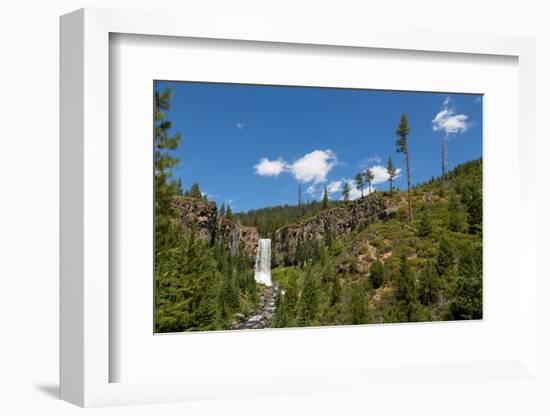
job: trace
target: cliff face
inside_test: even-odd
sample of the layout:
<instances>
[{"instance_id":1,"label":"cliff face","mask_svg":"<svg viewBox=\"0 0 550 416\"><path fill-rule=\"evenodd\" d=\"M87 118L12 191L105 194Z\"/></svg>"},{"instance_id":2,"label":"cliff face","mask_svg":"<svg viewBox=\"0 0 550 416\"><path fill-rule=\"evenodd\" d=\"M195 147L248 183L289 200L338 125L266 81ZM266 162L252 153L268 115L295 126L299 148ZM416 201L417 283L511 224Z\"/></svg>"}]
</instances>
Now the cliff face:
<instances>
[{"instance_id":1,"label":"cliff face","mask_svg":"<svg viewBox=\"0 0 550 416\"><path fill-rule=\"evenodd\" d=\"M259 233L255 227L247 226L242 225L239 220L231 219L233 220L228 220L224 218L224 219L220 221L219 228L220 235L228 245L232 255L236 254L239 249L239 246L241 246L246 256L250 259L255 259L259 238Z\"/></svg>"},{"instance_id":2,"label":"cliff face","mask_svg":"<svg viewBox=\"0 0 550 416\"><path fill-rule=\"evenodd\" d=\"M350 207L346 208L342 207L333 208L322 212L313 218L307 219L298 224L293 224L277 230L274 243L274 249L276 254L275 259L276 264L282 262L283 257L294 261L298 242L324 240L330 232L332 238L338 238L349 233L362 224L368 225L378 219L382 219L394 214L397 209L389 205L388 200L380 196L373 195L366 198L353 202Z\"/></svg>"},{"instance_id":3,"label":"cliff face","mask_svg":"<svg viewBox=\"0 0 550 416\"><path fill-rule=\"evenodd\" d=\"M394 213L397 208L389 203L387 199L375 194L354 202L348 207L337 207L322 212L316 216L305 220L298 224L293 224L282 228L276 231L272 246L274 254L274 265L280 264L284 258L294 261L298 242L324 240L330 232L332 238L336 239L351 232L362 224L368 225L378 219L386 218ZM194 224L197 237L209 244L214 244L217 238L221 238L228 247L232 254L236 254L240 246L251 261L255 259L258 243L260 237L257 228L243 225L236 219L219 218L215 203L196 199L180 197L174 200L174 206L184 231L188 232Z\"/></svg>"},{"instance_id":4,"label":"cliff face","mask_svg":"<svg viewBox=\"0 0 550 416\"><path fill-rule=\"evenodd\" d=\"M217 208L215 203L197 199L183 197L179 197L174 199L173 205L177 214L177 219L181 224L185 233L190 232L192 226L194 226L197 237L209 244L214 244L217 236L222 238L229 248L232 254L236 253L241 245L246 256L253 260L255 258L259 237L258 231L253 227L244 226L237 220L230 220L226 219L218 220L218 215Z\"/></svg>"},{"instance_id":5,"label":"cliff face","mask_svg":"<svg viewBox=\"0 0 550 416\"><path fill-rule=\"evenodd\" d=\"M181 224L183 229L186 233L190 231L192 226L194 225L197 237L209 244L213 244L216 236L217 220L217 208L215 203L193 198L178 197L174 199L173 204L178 220Z\"/></svg>"}]
</instances>

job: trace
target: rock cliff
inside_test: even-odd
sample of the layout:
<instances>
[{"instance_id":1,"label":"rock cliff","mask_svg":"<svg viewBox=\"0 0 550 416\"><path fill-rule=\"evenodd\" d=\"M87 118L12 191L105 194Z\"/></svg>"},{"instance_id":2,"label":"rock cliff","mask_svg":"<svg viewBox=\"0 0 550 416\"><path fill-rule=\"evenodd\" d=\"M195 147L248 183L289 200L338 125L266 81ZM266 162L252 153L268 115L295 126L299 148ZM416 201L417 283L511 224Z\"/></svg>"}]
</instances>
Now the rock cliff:
<instances>
[{"instance_id":1,"label":"rock cliff","mask_svg":"<svg viewBox=\"0 0 550 416\"><path fill-rule=\"evenodd\" d=\"M177 220L181 223L182 227L186 233L190 231L191 227L194 226L197 237L209 244L213 244L216 236L217 222L217 208L215 203L193 198L183 197L176 197L173 202L173 206L175 210Z\"/></svg>"},{"instance_id":2,"label":"rock cliff","mask_svg":"<svg viewBox=\"0 0 550 416\"><path fill-rule=\"evenodd\" d=\"M255 259L256 251L259 238L259 234L255 227L244 226L236 219L218 218L218 211L215 203L193 198L183 197L178 197L174 199L173 205L176 212L176 218L181 224L185 232L189 232L194 225L195 231L198 238L210 244L214 244L216 237L220 237L228 246L232 254L236 253L241 245L244 252L251 260Z\"/></svg>"},{"instance_id":3,"label":"rock cliff","mask_svg":"<svg viewBox=\"0 0 550 416\"><path fill-rule=\"evenodd\" d=\"M278 229L275 235L274 250L276 254L275 259L276 264L281 263L283 258L294 260L298 242L324 240L330 234L332 238L338 238L349 233L361 225L368 225L376 220L388 217L394 214L397 208L389 204L388 198L374 194L360 200L352 202L349 207L337 207L322 212L316 216L305 220L298 224L294 224Z\"/></svg>"},{"instance_id":4,"label":"rock cliff","mask_svg":"<svg viewBox=\"0 0 550 416\"><path fill-rule=\"evenodd\" d=\"M231 254L235 255L241 246L245 254L250 260L255 260L256 252L259 239L259 233L255 227L247 226L242 225L239 220L233 219L229 220L225 218L219 222L218 230L224 242L228 244Z\"/></svg>"},{"instance_id":5,"label":"rock cliff","mask_svg":"<svg viewBox=\"0 0 550 416\"><path fill-rule=\"evenodd\" d=\"M295 257L297 244L306 241L320 241L326 239L328 235L336 239L351 232L362 224L367 225L378 219L386 218L394 214L397 209L388 199L380 195L374 194L356 201L352 202L349 207L337 207L322 212L314 217L305 220L298 224L291 224L276 231L275 239L272 243L275 265L280 264L284 258L294 261ZM240 221L236 219L218 218L216 203L202 200L184 197L177 197L174 202L177 218L186 232L194 225L198 238L213 245L217 238L227 244L232 254L236 253L241 246L247 258L254 261L260 236L256 228L242 225Z\"/></svg>"}]
</instances>

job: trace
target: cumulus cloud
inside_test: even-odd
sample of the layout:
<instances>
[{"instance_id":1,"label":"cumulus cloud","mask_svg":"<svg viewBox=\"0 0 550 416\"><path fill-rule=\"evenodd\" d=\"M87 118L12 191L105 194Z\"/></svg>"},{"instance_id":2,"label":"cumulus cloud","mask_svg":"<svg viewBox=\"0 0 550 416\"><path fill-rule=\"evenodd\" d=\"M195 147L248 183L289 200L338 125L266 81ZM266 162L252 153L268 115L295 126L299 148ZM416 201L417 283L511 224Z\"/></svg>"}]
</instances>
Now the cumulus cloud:
<instances>
[{"instance_id":1,"label":"cumulus cloud","mask_svg":"<svg viewBox=\"0 0 550 416\"><path fill-rule=\"evenodd\" d=\"M338 192L341 192L343 184L342 181L331 181L327 186L327 192L330 194Z\"/></svg>"},{"instance_id":2,"label":"cumulus cloud","mask_svg":"<svg viewBox=\"0 0 550 416\"><path fill-rule=\"evenodd\" d=\"M261 158L258 164L254 166L256 173L261 176L272 176L276 177L280 175L284 171L287 169L286 163L281 159L274 160L270 160L266 158Z\"/></svg>"},{"instance_id":3,"label":"cumulus cloud","mask_svg":"<svg viewBox=\"0 0 550 416\"><path fill-rule=\"evenodd\" d=\"M379 165L378 165L370 167L374 177L372 181L372 185L383 183L389 180L389 174L386 168L386 167ZM401 169L397 167L396 171L396 175L394 179L398 178L400 177Z\"/></svg>"},{"instance_id":4,"label":"cumulus cloud","mask_svg":"<svg viewBox=\"0 0 550 416\"><path fill-rule=\"evenodd\" d=\"M321 183L326 181L327 176L331 169L335 166L337 161L335 153L330 150L316 150L305 155L290 165L289 169L297 180L302 183L314 182L313 184Z\"/></svg>"},{"instance_id":5,"label":"cumulus cloud","mask_svg":"<svg viewBox=\"0 0 550 416\"><path fill-rule=\"evenodd\" d=\"M306 193L310 195L314 195L317 190L316 186L312 185L311 185L306 189Z\"/></svg>"},{"instance_id":6,"label":"cumulus cloud","mask_svg":"<svg viewBox=\"0 0 550 416\"><path fill-rule=\"evenodd\" d=\"M374 155L367 160L367 164L376 163L378 164L381 163L381 157L378 155Z\"/></svg>"},{"instance_id":7,"label":"cumulus cloud","mask_svg":"<svg viewBox=\"0 0 550 416\"><path fill-rule=\"evenodd\" d=\"M452 106L452 99L448 96L444 101L442 110L438 112L432 121L433 131L444 131L446 136L453 134L463 133L467 131L469 127L468 116L464 114L456 114L456 110Z\"/></svg>"},{"instance_id":8,"label":"cumulus cloud","mask_svg":"<svg viewBox=\"0 0 550 416\"><path fill-rule=\"evenodd\" d=\"M361 193L360 189L358 189L355 183L355 181L351 180L348 183L350 187L350 198L351 200L355 200L361 198ZM369 189L364 189L363 194L363 195L367 195L369 191L367 190Z\"/></svg>"},{"instance_id":9,"label":"cumulus cloud","mask_svg":"<svg viewBox=\"0 0 550 416\"><path fill-rule=\"evenodd\" d=\"M360 198L361 198L361 191L357 186L354 179L343 179L342 182L346 182L349 185L350 189L350 200L356 200ZM367 196L370 192L368 186L364 188L363 192L363 196ZM372 193L376 189L373 185L372 189ZM343 200L343 195L339 198Z\"/></svg>"},{"instance_id":10,"label":"cumulus cloud","mask_svg":"<svg viewBox=\"0 0 550 416\"><path fill-rule=\"evenodd\" d=\"M320 189L319 185L327 181L327 176L334 166L338 163L337 158L335 153L328 149L326 150L315 150L306 154L292 163L288 163L281 158L275 160L271 160L265 157L261 158L255 166L255 173L261 176L266 176L277 177L284 172L292 174L299 183L310 185L306 188L306 193L310 195L315 195ZM333 181L326 187L329 193L339 192L343 183L340 181Z\"/></svg>"}]
</instances>

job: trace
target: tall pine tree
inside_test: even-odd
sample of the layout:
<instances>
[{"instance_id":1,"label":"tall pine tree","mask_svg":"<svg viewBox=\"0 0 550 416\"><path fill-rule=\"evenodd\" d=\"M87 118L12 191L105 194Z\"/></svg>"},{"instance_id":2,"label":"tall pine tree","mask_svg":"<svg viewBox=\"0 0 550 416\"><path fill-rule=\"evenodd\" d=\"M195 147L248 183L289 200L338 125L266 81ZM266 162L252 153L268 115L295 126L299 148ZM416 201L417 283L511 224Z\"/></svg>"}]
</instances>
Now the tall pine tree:
<instances>
[{"instance_id":1,"label":"tall pine tree","mask_svg":"<svg viewBox=\"0 0 550 416\"><path fill-rule=\"evenodd\" d=\"M374 175L371 168L369 167L368 166L364 173L364 176L366 184L368 184L369 195L372 191L372 182L374 178Z\"/></svg>"},{"instance_id":2,"label":"tall pine tree","mask_svg":"<svg viewBox=\"0 0 550 416\"><path fill-rule=\"evenodd\" d=\"M170 108L170 101L172 97L172 91L169 87L161 91L155 91L154 100L154 159L155 203L155 255L158 255L159 251L169 248L171 239L175 231L169 229L173 226L171 219L173 214L172 201L174 196L180 193L180 182L173 180L171 171L180 161L171 155L170 151L176 149L181 139L181 133L170 134L172 123L167 119L165 114Z\"/></svg>"},{"instance_id":3,"label":"tall pine tree","mask_svg":"<svg viewBox=\"0 0 550 416\"><path fill-rule=\"evenodd\" d=\"M365 186L364 178L362 174L363 173L358 173L355 177L355 182L358 189L360 189L361 194L361 198L363 198L364 194L364 184Z\"/></svg>"},{"instance_id":4,"label":"tall pine tree","mask_svg":"<svg viewBox=\"0 0 550 416\"><path fill-rule=\"evenodd\" d=\"M346 181L343 186L342 193L342 197L346 204L350 201L350 187L348 183Z\"/></svg>"},{"instance_id":5,"label":"tall pine tree","mask_svg":"<svg viewBox=\"0 0 550 416\"><path fill-rule=\"evenodd\" d=\"M404 253L400 257L399 272L397 278L397 285L396 298L400 304L400 308L405 314L407 321L411 322L413 321L416 308L417 299L417 295L415 277L408 260Z\"/></svg>"},{"instance_id":6,"label":"tall pine tree","mask_svg":"<svg viewBox=\"0 0 550 416\"><path fill-rule=\"evenodd\" d=\"M393 193L393 182L397 174L397 171L393 163L391 156L388 157L387 165L386 167L389 178L390 186L390 197Z\"/></svg>"},{"instance_id":7,"label":"tall pine tree","mask_svg":"<svg viewBox=\"0 0 550 416\"><path fill-rule=\"evenodd\" d=\"M327 187L325 186L323 195L322 204L322 209L324 210L328 208L328 204L329 200Z\"/></svg>"},{"instance_id":8,"label":"tall pine tree","mask_svg":"<svg viewBox=\"0 0 550 416\"><path fill-rule=\"evenodd\" d=\"M408 142L408 136L410 132L408 125L407 117L404 112L401 116L400 122L396 131L396 134L398 138L396 142L397 150L398 153L403 153L406 161L407 184L408 200L408 210L409 222L412 222L413 218L412 207L411 186L410 163L409 151Z\"/></svg>"}]
</instances>

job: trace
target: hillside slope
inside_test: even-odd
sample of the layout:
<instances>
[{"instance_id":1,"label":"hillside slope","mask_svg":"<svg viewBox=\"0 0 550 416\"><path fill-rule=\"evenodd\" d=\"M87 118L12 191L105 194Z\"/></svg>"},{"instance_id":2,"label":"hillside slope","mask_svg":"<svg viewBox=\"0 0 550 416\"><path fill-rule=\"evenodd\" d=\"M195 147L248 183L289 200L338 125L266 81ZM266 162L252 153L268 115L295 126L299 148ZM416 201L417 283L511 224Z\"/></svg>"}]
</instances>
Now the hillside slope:
<instances>
[{"instance_id":1,"label":"hillside slope","mask_svg":"<svg viewBox=\"0 0 550 416\"><path fill-rule=\"evenodd\" d=\"M440 177L413 188L413 203L414 221L409 224L406 215L406 195L402 192L374 194L366 198L387 198L388 204L398 208L396 214L361 226L342 236L320 244L316 241L304 242L299 259L289 266L273 268L273 277L285 291L274 319L275 326L333 325L346 324L445 320L482 318L482 161L478 160L460 165L446 176L442 191Z\"/></svg>"},{"instance_id":2,"label":"hillside slope","mask_svg":"<svg viewBox=\"0 0 550 416\"><path fill-rule=\"evenodd\" d=\"M168 215L158 218L155 273L155 325L158 332L198 331L247 327L261 321L261 327L282 327L472 319L482 319L482 161L478 160L462 164L445 176L443 183L439 177L417 186L412 191L414 220L410 224L406 212L406 192L376 192L360 200L349 202L332 202L325 207L321 204L309 204L309 211L299 207L274 207L248 214L234 215L205 200L200 194L174 197ZM276 290L272 291L254 280L254 262L257 240L262 236L250 222L254 218L270 228L277 224L282 226L271 231L273 242L272 276ZM270 305L276 299L275 309Z\"/></svg>"}]
</instances>

